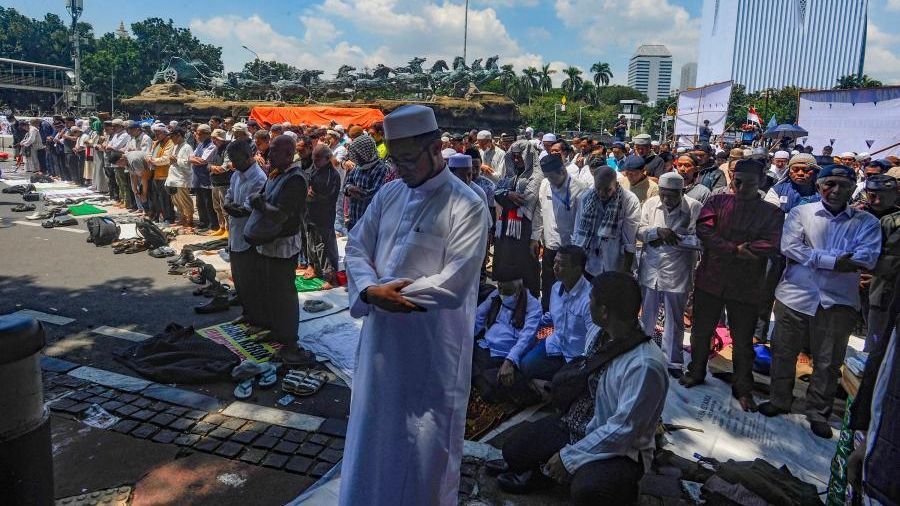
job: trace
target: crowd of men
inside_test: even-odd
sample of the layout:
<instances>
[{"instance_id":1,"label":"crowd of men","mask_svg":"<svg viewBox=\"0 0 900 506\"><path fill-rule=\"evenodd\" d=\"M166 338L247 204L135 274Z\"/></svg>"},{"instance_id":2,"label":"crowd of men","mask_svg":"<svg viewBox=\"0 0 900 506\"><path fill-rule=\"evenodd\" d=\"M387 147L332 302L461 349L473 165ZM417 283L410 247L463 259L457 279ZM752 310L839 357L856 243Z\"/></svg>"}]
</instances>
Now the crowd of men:
<instances>
[{"instance_id":1,"label":"crowd of men","mask_svg":"<svg viewBox=\"0 0 900 506\"><path fill-rule=\"evenodd\" d=\"M652 457L653 435L671 377L688 389L704 383L716 328L726 324L733 344L733 396L745 411L777 416L791 411L797 355L808 353L814 366L805 400L805 414L815 436L832 438L829 420L849 337L860 320L866 322L866 351L884 348L898 313L896 295L900 234L897 157L874 159L867 154L820 152L799 145L792 151L709 143L709 134L694 146L673 148L642 133L626 144L621 124L611 144L590 136L563 139L552 133L440 132L431 109L407 105L372 126L266 124L213 117L206 123L79 120L61 117L18 124L26 168L106 192L119 206L183 231L229 238L236 287L250 324L280 328L275 334L296 356L296 300L287 284L277 294L289 302L259 307L251 301L273 296L252 280L275 270L287 281L298 262L306 275L337 284L338 236L349 234L346 260L353 315L364 317L344 471L343 504L455 503L463 421L469 383L488 401L530 404L541 398L541 387L577 360L601 364L590 370L590 392L575 399L556 417L511 438L496 469L501 487L523 493L547 478L572 481L573 500L579 504L630 502ZM753 394L754 343L772 342L771 387L768 401L758 405ZM255 212L279 225L278 245L261 246L247 230ZM691 360L685 368L682 346L686 325L691 326ZM646 340L661 328L660 347Z\"/></svg>"}]
</instances>

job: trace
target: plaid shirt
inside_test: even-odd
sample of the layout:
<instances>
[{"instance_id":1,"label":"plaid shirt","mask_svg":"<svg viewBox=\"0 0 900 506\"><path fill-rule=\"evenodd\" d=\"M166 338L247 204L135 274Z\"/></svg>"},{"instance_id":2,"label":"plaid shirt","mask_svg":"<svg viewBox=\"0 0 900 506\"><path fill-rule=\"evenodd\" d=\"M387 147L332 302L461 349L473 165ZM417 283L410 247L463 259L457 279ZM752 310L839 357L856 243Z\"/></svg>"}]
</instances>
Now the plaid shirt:
<instances>
[{"instance_id":1,"label":"plaid shirt","mask_svg":"<svg viewBox=\"0 0 900 506\"><path fill-rule=\"evenodd\" d=\"M363 167L357 167L348 172L345 182L344 191L346 191L347 186L355 186L361 189L366 196L362 199L355 199L349 198L347 225L348 230L352 228L362 217L366 209L379 189L387 182L385 177L389 170L389 166L380 159L363 166L367 170L361 170Z\"/></svg>"}]
</instances>

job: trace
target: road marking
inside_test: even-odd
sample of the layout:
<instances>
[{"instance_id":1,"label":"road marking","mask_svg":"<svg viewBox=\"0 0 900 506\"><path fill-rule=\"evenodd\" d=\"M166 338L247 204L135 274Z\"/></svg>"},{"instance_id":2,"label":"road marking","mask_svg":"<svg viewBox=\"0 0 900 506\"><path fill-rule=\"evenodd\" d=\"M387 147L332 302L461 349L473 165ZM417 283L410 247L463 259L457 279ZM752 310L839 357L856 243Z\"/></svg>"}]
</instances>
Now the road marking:
<instances>
[{"instance_id":1,"label":"road marking","mask_svg":"<svg viewBox=\"0 0 900 506\"><path fill-rule=\"evenodd\" d=\"M11 314L29 316L39 321L56 325L65 325L75 321L75 319L28 309L23 309Z\"/></svg>"},{"instance_id":2,"label":"road marking","mask_svg":"<svg viewBox=\"0 0 900 506\"><path fill-rule=\"evenodd\" d=\"M68 375L81 379L91 381L98 384L134 393L145 389L152 384L150 381L92 367L88 366L83 366L69 372Z\"/></svg>"},{"instance_id":3,"label":"road marking","mask_svg":"<svg viewBox=\"0 0 900 506\"><path fill-rule=\"evenodd\" d=\"M106 326L102 326L92 330L93 333L114 337L133 342L141 342L153 336L137 332Z\"/></svg>"},{"instance_id":4,"label":"road marking","mask_svg":"<svg viewBox=\"0 0 900 506\"><path fill-rule=\"evenodd\" d=\"M320 417L276 409L238 401L234 401L220 414L240 418L312 432L317 431L325 419Z\"/></svg>"},{"instance_id":5,"label":"road marking","mask_svg":"<svg viewBox=\"0 0 900 506\"><path fill-rule=\"evenodd\" d=\"M52 227L55 229L76 233L87 233L87 230L77 228L63 227ZM12 222L21 225L40 227L45 228L39 223L28 221L17 220Z\"/></svg>"}]
</instances>

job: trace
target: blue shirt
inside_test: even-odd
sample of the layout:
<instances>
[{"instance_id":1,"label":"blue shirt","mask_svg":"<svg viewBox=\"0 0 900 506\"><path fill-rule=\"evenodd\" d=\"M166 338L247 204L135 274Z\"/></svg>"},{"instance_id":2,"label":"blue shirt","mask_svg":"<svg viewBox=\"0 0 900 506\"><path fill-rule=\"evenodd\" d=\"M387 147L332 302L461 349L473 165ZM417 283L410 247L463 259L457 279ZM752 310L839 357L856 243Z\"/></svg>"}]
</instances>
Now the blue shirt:
<instances>
[{"instance_id":1,"label":"blue shirt","mask_svg":"<svg viewBox=\"0 0 900 506\"><path fill-rule=\"evenodd\" d=\"M260 191L266 183L266 176L258 164L255 163L245 171L235 170L231 177L230 186L225 195L225 202L238 204L250 212L249 200L250 196ZM243 229L249 217L239 217L229 216L229 235L228 242L230 251L241 252L247 250L252 246L244 240Z\"/></svg>"},{"instance_id":2,"label":"blue shirt","mask_svg":"<svg viewBox=\"0 0 900 506\"><path fill-rule=\"evenodd\" d=\"M567 292L559 281L554 284L552 290L549 311L555 331L546 338L545 347L548 356L561 356L568 362L574 358L585 354L588 330L592 321L589 308L591 287L590 282L582 276L574 287Z\"/></svg>"},{"instance_id":3,"label":"blue shirt","mask_svg":"<svg viewBox=\"0 0 900 506\"><path fill-rule=\"evenodd\" d=\"M776 298L789 308L807 315L814 316L819 306L829 308L835 305L844 305L859 309L859 272L834 272L836 258L851 253L851 259L867 269L873 269L881 252L881 232L879 220L869 213L849 207L834 216L820 201L796 207L789 212L784 223L781 245L782 252L789 261L783 277L776 290Z\"/></svg>"},{"instance_id":4,"label":"blue shirt","mask_svg":"<svg viewBox=\"0 0 900 506\"><path fill-rule=\"evenodd\" d=\"M523 328L517 330L512 324L515 308L515 302L501 304L495 323L489 328L485 329L488 315L493 299L500 296L499 291L495 289L477 309L475 324L475 334L485 330L484 338L477 343L482 348L490 350L491 357L496 357L508 359L518 366L520 359L533 343L541 316L541 303L526 290L521 291L521 296L528 297Z\"/></svg>"},{"instance_id":5,"label":"blue shirt","mask_svg":"<svg viewBox=\"0 0 900 506\"><path fill-rule=\"evenodd\" d=\"M205 163L200 165L194 164L192 167L193 171L192 188L211 188L210 174L208 168L208 164ZM198 144L193 153L194 156L207 160L211 158L216 151L216 147L210 137L203 142Z\"/></svg>"}]
</instances>

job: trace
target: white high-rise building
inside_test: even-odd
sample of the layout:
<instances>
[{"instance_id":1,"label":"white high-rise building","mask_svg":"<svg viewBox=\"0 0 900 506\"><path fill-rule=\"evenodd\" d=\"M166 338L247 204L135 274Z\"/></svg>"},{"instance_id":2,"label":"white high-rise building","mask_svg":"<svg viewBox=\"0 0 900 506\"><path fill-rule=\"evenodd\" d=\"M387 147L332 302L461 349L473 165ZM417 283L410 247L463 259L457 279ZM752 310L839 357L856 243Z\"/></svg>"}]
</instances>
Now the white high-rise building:
<instances>
[{"instance_id":1,"label":"white high-rise building","mask_svg":"<svg viewBox=\"0 0 900 506\"><path fill-rule=\"evenodd\" d=\"M685 90L696 87L697 77L697 70L698 66L696 62L690 62L684 64L681 68L680 85L678 90Z\"/></svg>"},{"instance_id":2,"label":"white high-rise building","mask_svg":"<svg viewBox=\"0 0 900 506\"><path fill-rule=\"evenodd\" d=\"M731 80L746 87L748 92L788 86L796 86L808 89L831 89L840 77L850 74L862 73L865 51L868 0L704 0L698 62L697 84L702 85Z\"/></svg>"},{"instance_id":3,"label":"white high-rise building","mask_svg":"<svg viewBox=\"0 0 900 506\"><path fill-rule=\"evenodd\" d=\"M649 103L655 103L660 99L664 99L670 96L672 68L672 55L664 45L641 45L630 59L628 74L628 85L647 95Z\"/></svg>"}]
</instances>

